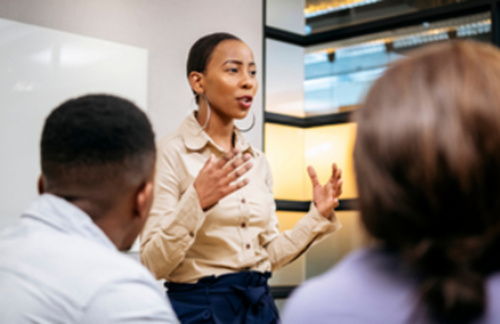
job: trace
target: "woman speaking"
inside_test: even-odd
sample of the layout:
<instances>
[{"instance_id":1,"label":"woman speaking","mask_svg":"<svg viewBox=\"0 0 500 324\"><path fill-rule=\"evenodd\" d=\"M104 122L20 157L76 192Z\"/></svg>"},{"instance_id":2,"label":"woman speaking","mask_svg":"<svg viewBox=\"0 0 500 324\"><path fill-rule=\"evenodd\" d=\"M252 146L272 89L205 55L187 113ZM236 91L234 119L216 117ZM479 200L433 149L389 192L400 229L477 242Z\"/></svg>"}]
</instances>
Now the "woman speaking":
<instances>
[{"instance_id":1,"label":"woman speaking","mask_svg":"<svg viewBox=\"0 0 500 324\"><path fill-rule=\"evenodd\" d=\"M258 85L253 54L249 47L235 36L223 32L202 37L191 48L187 64L187 76L198 106L198 111L187 117L176 131L159 142L154 204L141 241L141 260L158 279L165 278L171 303L182 323L277 323L279 316L267 284L270 273L291 262L316 241L341 227L332 209L337 208L342 185L341 172L334 163L331 177L325 185L320 184L313 168L309 167L308 172L312 182L314 200L309 211L291 230L279 233L272 188L272 178L269 165L264 154L246 141L234 123L234 119L244 119L249 113Z\"/></svg>"}]
</instances>

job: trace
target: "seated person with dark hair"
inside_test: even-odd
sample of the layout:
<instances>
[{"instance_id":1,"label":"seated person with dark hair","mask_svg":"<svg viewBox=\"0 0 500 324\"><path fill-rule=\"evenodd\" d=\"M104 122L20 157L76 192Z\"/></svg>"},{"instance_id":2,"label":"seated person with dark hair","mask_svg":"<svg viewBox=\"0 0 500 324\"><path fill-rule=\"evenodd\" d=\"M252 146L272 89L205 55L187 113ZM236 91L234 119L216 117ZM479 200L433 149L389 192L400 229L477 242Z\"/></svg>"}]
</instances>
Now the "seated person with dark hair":
<instances>
[{"instance_id":1,"label":"seated person with dark hair","mask_svg":"<svg viewBox=\"0 0 500 324\"><path fill-rule=\"evenodd\" d=\"M367 323L385 324L402 323L463 323L486 324L500 323L500 51L491 45L459 41L438 44L418 50L389 68L374 85L356 114L358 124L354 154L356 177L359 190L359 204L362 222L366 230L378 242L377 246L360 250L346 257L334 269L299 288L287 303L283 317L283 324L324 323L358 324Z\"/></svg>"},{"instance_id":2,"label":"seated person with dark hair","mask_svg":"<svg viewBox=\"0 0 500 324\"><path fill-rule=\"evenodd\" d=\"M19 223L0 233L0 323L178 323L173 311L151 275L142 265L119 252L130 248L146 221L153 197L153 179L156 154L153 131L145 114L129 101L108 95L91 95L67 101L53 111L46 120L41 139L41 159L42 173L38 185L41 196L22 215Z\"/></svg>"}]
</instances>

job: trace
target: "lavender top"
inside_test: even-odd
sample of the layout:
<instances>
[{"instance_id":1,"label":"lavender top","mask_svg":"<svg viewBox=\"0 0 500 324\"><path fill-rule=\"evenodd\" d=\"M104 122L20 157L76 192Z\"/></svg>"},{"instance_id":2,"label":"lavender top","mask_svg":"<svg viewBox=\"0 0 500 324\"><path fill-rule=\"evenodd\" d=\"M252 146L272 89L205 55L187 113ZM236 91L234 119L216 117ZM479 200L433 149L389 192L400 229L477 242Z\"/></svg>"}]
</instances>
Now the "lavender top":
<instances>
[{"instance_id":1,"label":"lavender top","mask_svg":"<svg viewBox=\"0 0 500 324\"><path fill-rule=\"evenodd\" d=\"M294 292L285 306L282 324L309 323L313 324L332 323L353 324L370 323L376 324L399 323L432 323L431 319L427 317L426 312L419 306L416 288L416 277L402 265L394 254L385 249L362 249L349 255L335 267L323 275L308 281ZM488 304L485 314L474 324L487 324L500 323L500 271L486 280Z\"/></svg>"}]
</instances>

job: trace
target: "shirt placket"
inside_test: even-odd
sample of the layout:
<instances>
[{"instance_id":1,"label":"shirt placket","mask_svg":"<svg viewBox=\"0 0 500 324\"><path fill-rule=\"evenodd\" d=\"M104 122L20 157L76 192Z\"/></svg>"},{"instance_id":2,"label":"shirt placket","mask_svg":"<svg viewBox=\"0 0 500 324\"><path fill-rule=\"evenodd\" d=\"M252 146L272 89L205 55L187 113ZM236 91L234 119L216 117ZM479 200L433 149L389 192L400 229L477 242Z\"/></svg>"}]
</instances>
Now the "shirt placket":
<instances>
[{"instance_id":1,"label":"shirt placket","mask_svg":"<svg viewBox=\"0 0 500 324\"><path fill-rule=\"evenodd\" d=\"M236 197L238 206L240 211L239 224L236 225L240 227L241 239L241 248L245 257L250 257L254 255L253 251L254 247L252 246L252 242L249 227L250 217L251 213L247 198L246 199L247 193L244 189L240 189Z\"/></svg>"}]
</instances>

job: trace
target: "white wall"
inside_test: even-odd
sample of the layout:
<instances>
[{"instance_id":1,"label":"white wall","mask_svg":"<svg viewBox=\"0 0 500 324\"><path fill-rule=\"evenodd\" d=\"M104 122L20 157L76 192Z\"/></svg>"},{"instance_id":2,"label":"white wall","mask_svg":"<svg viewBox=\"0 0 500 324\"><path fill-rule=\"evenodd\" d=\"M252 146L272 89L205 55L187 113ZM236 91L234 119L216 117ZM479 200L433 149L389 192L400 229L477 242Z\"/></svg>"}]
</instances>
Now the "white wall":
<instances>
[{"instance_id":1,"label":"white wall","mask_svg":"<svg viewBox=\"0 0 500 324\"><path fill-rule=\"evenodd\" d=\"M187 114L188 109L193 109L192 94L186 79L185 70L187 56L190 46L200 37L209 33L222 31L232 33L239 37L252 48L258 68L262 66L262 1L258 0L14 0L0 0L0 18L4 18L111 41L147 49L149 53L148 88L148 113L151 119L158 139L175 130ZM253 130L246 135L253 145L260 148L262 143L262 98L260 89L252 106L256 112L257 122ZM250 125L250 120L241 123L243 125Z\"/></svg>"},{"instance_id":2,"label":"white wall","mask_svg":"<svg viewBox=\"0 0 500 324\"><path fill-rule=\"evenodd\" d=\"M157 136L157 140L175 130L186 116L189 110L195 107L185 73L186 58L190 47L198 38L209 33L222 31L232 33L244 40L253 50L258 69L262 64L262 1L258 0L73 0L0 0L0 18L7 19L66 32L146 49L149 53L147 77L147 99L137 103L147 102L147 110ZM257 119L254 129L245 136L259 149L262 145L262 99L259 90L253 105ZM35 192L36 182L11 184L12 178L1 177L2 187L13 192ZM250 124L250 119L240 123L243 127ZM7 159L7 152L2 152L2 159ZM12 125L21 129L27 125ZM8 197L2 196L0 200L0 204ZM22 136L23 132L17 132L15 136ZM129 99L135 99L131 92ZM7 129L2 125L2 131Z\"/></svg>"},{"instance_id":3,"label":"white wall","mask_svg":"<svg viewBox=\"0 0 500 324\"><path fill-rule=\"evenodd\" d=\"M111 42L0 18L0 151L2 155L0 162L0 229L14 222L22 211L38 196L35 184L40 174L40 136L45 119L52 109L69 98L97 92L106 93L127 97L143 109L147 108L147 50Z\"/></svg>"}]
</instances>

